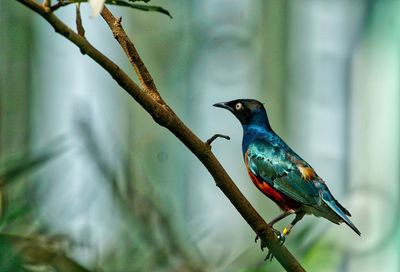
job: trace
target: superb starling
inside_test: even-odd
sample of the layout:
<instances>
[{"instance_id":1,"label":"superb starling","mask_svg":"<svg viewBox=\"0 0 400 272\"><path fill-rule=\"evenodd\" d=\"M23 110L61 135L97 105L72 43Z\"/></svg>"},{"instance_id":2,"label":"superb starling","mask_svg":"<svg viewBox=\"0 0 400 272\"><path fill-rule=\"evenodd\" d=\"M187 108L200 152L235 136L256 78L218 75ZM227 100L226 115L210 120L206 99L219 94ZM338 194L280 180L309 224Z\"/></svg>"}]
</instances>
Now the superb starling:
<instances>
[{"instance_id":1,"label":"superb starling","mask_svg":"<svg viewBox=\"0 0 400 272\"><path fill-rule=\"evenodd\" d=\"M294 220L281 233L275 230L282 243L295 224L302 219L305 214L312 214L323 217L336 224L344 222L359 235L361 234L348 217L350 213L333 197L324 180L319 177L312 167L291 149L271 128L265 108L259 101L250 99L239 99L228 102L214 104L214 106L226 109L232 112L241 123L243 128L242 151L246 167L252 181L258 189L277 204L284 211L269 223L272 227L277 222L291 214L296 213Z\"/></svg>"}]
</instances>

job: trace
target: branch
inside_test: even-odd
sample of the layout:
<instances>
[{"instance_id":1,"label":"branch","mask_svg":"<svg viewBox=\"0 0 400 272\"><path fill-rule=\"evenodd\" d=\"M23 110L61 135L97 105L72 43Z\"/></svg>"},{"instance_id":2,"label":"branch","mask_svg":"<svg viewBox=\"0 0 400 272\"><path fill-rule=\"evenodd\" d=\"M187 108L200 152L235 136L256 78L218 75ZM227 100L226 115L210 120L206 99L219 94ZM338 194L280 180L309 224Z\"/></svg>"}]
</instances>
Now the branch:
<instances>
[{"instance_id":1,"label":"branch","mask_svg":"<svg viewBox=\"0 0 400 272\"><path fill-rule=\"evenodd\" d=\"M134 81L113 62L95 48L86 40L72 30L55 16L53 13L46 13L43 7L32 0L16 0L42 16L48 23L52 25L56 32L60 34L69 40L107 71L117 83L151 115L156 123L166 128L171 132L202 162L214 179L217 185L227 197L245 220L261 239L263 243L268 247L276 258L287 271L305 271L291 253L278 241L273 230L263 219L249 202L243 195L212 152L210 146L205 143L194 134L176 115L168 106L158 103L153 94L142 90ZM138 73L143 76L142 66L138 65ZM129 42L128 40L121 41L128 46ZM117 22L116 30L120 30Z\"/></svg>"},{"instance_id":2,"label":"branch","mask_svg":"<svg viewBox=\"0 0 400 272\"><path fill-rule=\"evenodd\" d=\"M214 135L205 142L207 145L211 146L212 142L218 138L223 138L227 140L230 140L230 137L226 135L218 134L216 134Z\"/></svg>"},{"instance_id":3,"label":"branch","mask_svg":"<svg viewBox=\"0 0 400 272\"><path fill-rule=\"evenodd\" d=\"M47 11L49 11L51 4L51 0L43 0L42 5L46 10Z\"/></svg>"},{"instance_id":4,"label":"branch","mask_svg":"<svg viewBox=\"0 0 400 272\"><path fill-rule=\"evenodd\" d=\"M78 34L84 38L85 38L85 29L84 29L81 17L80 8L80 4L79 2L76 6L76 25Z\"/></svg>"},{"instance_id":5,"label":"branch","mask_svg":"<svg viewBox=\"0 0 400 272\"><path fill-rule=\"evenodd\" d=\"M128 58L131 64L134 68L137 75L145 92L146 92L158 103L165 105L165 102L162 100L152 77L144 63L140 57L134 45L129 38L123 28L121 22L123 18L115 18L105 5L102 11L101 10L101 15L106 22L110 28L115 38L118 42L124 51Z\"/></svg>"}]
</instances>

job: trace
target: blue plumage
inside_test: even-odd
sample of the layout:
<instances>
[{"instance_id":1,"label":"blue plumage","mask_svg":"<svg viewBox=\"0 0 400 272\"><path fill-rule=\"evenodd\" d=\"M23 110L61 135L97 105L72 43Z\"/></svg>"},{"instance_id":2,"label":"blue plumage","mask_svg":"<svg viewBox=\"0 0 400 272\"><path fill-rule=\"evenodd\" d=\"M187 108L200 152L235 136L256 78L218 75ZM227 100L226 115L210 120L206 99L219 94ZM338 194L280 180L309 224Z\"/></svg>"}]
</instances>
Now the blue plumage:
<instances>
[{"instance_id":1,"label":"blue plumage","mask_svg":"<svg viewBox=\"0 0 400 272\"><path fill-rule=\"evenodd\" d=\"M290 148L271 128L264 106L259 102L255 100L245 99L241 99L223 103L216 104L213 106L221 107L229 110L238 118L242 125L243 131L242 151L246 166L251 179L260 191L277 203L279 207L283 210L283 213L270 222L271 225L291 214L295 213L296 217L292 222L283 232L284 236L288 234L293 226L306 214L313 214L317 216L321 216L337 224L344 222L360 236L360 232L349 219L350 214L331 194L326 184L316 173L313 168Z\"/></svg>"}]
</instances>

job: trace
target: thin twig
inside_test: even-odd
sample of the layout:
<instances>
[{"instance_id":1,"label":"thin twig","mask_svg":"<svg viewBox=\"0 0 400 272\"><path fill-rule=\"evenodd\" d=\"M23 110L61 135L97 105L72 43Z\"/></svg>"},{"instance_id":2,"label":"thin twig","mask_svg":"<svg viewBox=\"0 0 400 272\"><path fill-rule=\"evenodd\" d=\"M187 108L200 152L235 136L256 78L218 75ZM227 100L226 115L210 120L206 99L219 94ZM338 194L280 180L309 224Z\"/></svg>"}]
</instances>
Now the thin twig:
<instances>
[{"instance_id":1,"label":"thin twig","mask_svg":"<svg viewBox=\"0 0 400 272\"><path fill-rule=\"evenodd\" d=\"M81 17L80 8L80 4L79 2L76 6L76 25L78 34L82 37L85 38L85 32L82 21ZM82 54L84 54L84 51L83 53L81 49Z\"/></svg>"},{"instance_id":2,"label":"thin twig","mask_svg":"<svg viewBox=\"0 0 400 272\"><path fill-rule=\"evenodd\" d=\"M122 19L121 17L117 18L110 12L105 5L102 11L101 10L101 15L106 22L110 28L115 38L118 42L124 51L128 58L131 64L134 68L137 75L145 92L146 92L158 103L165 106L165 103L162 99L159 93L152 77L144 63L138 53L134 45L129 38L123 28L121 23Z\"/></svg>"},{"instance_id":3,"label":"thin twig","mask_svg":"<svg viewBox=\"0 0 400 272\"><path fill-rule=\"evenodd\" d=\"M50 7L51 11L53 11L53 12L60 8L61 7L68 5L73 3L73 2L61 0L59 0L59 1Z\"/></svg>"},{"instance_id":4,"label":"thin twig","mask_svg":"<svg viewBox=\"0 0 400 272\"><path fill-rule=\"evenodd\" d=\"M216 134L214 135L205 142L207 145L211 146L212 142L218 138L223 138L227 140L230 140L230 137L226 135L220 134Z\"/></svg>"},{"instance_id":5,"label":"thin twig","mask_svg":"<svg viewBox=\"0 0 400 272\"><path fill-rule=\"evenodd\" d=\"M88 56L96 62L109 73L118 84L130 95L152 116L156 123L166 128L178 138L202 163L207 169L214 179L217 185L263 242L287 271L305 271L293 255L289 252L285 246L281 245L272 229L259 214L244 196L211 151L208 145L196 136L176 115L173 111L158 102L147 92L143 92L141 88L124 72L116 64L95 48L86 40L72 30L56 17L54 13L46 13L43 7L39 4L32 0L17 0L43 17L48 23L52 25L56 32L60 34L72 42L79 48L85 50Z\"/></svg>"}]
</instances>

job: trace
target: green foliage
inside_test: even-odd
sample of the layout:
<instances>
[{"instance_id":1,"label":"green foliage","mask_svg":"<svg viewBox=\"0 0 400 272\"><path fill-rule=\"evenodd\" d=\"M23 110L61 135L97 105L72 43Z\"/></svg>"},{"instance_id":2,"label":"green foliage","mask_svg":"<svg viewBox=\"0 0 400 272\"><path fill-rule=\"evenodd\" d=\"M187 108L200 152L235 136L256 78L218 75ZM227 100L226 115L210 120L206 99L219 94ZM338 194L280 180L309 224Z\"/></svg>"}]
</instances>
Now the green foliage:
<instances>
[{"instance_id":1,"label":"green foliage","mask_svg":"<svg viewBox=\"0 0 400 272\"><path fill-rule=\"evenodd\" d=\"M178 224L184 221L180 216L173 213L173 208L168 194L158 194L148 177L139 171L132 173L132 169L138 169L129 162L129 155L116 143L117 160L122 168L117 167L104 156L104 148L97 139L97 133L91 126L90 120L81 118L76 123L77 130L84 145L82 150L93 164L102 177L97 184L108 189L113 198L116 212L121 215L121 229L110 230L111 234L116 236L115 245L105 251L95 264L91 264L93 271L205 271L204 267L195 246L191 244L187 231ZM41 212L32 193L41 180L32 181L30 174L51 162L67 150L64 139L60 138L49 143L46 147L36 151L25 151L0 163L0 175L2 182L0 188L2 199L8 204L0 206L4 208L0 216L0 271L89 271L68 255L74 252L72 245L82 243L84 241L73 241L65 235L54 233L39 216Z\"/></svg>"},{"instance_id":2,"label":"green foliage","mask_svg":"<svg viewBox=\"0 0 400 272\"><path fill-rule=\"evenodd\" d=\"M172 19L172 16L169 11L161 7L157 6L149 5L138 4L128 3L130 2L137 2L134 0L128 0L128 2L127 1L119 0L106 0L106 4L110 4L120 6L128 7L144 11L159 12L164 14L168 16ZM151 0L146 0L148 1L142 1L148 3Z\"/></svg>"},{"instance_id":3,"label":"green foliage","mask_svg":"<svg viewBox=\"0 0 400 272\"><path fill-rule=\"evenodd\" d=\"M200 254L195 250L196 246L192 244L187 231L181 224L183 220L180 215L173 212L176 208L171 204L170 194L164 193L160 194L154 186L149 176L141 172L139 167L130 163L129 155L114 138L115 153L118 155L117 162L110 162L104 154L104 149L97 137L97 133L91 125L93 122L86 118L81 116L76 125L80 137L83 141L90 159L103 177L104 184L112 194L115 205L122 216L122 230L120 235L117 239L118 250L113 250L101 261L102 267L108 271L206 271ZM122 174L119 168L115 165L120 165L122 169ZM135 262L130 261L134 258Z\"/></svg>"},{"instance_id":4,"label":"green foliage","mask_svg":"<svg viewBox=\"0 0 400 272\"><path fill-rule=\"evenodd\" d=\"M32 188L29 184L28 174L42 167L63 153L66 149L65 143L63 138L58 138L51 142L44 148L33 152L27 151L6 160L0 163L0 193L1 197L0 230L0 271L55 271L68 271L87 272L89 271L65 255L63 251L54 246L54 241L51 241L50 237L44 236L35 231L34 225L37 225L37 220L33 214L36 206L29 195L28 188ZM30 232L29 236L24 236Z\"/></svg>"},{"instance_id":5,"label":"green foliage","mask_svg":"<svg viewBox=\"0 0 400 272\"><path fill-rule=\"evenodd\" d=\"M45 148L34 153L28 151L18 155L17 157L8 159L8 160L0 164L0 182L8 185L13 182L17 180L22 176L42 166L47 162L54 158L65 150L66 146L61 146L60 143L63 143L63 138L60 137L59 139L56 139Z\"/></svg>"},{"instance_id":6,"label":"green foliage","mask_svg":"<svg viewBox=\"0 0 400 272\"><path fill-rule=\"evenodd\" d=\"M133 3L134 2L142 2L147 3L151 1L152 0L106 0L105 3L109 5L121 6L122 7L127 7L143 11L158 12L166 15L172 19L172 16L169 11L159 6L150 5ZM76 3L85 3L89 1L87 0L65 0L61 2L59 2L61 6L65 6Z\"/></svg>"}]
</instances>

